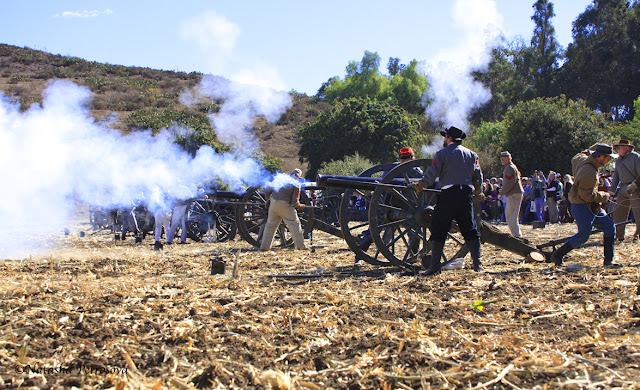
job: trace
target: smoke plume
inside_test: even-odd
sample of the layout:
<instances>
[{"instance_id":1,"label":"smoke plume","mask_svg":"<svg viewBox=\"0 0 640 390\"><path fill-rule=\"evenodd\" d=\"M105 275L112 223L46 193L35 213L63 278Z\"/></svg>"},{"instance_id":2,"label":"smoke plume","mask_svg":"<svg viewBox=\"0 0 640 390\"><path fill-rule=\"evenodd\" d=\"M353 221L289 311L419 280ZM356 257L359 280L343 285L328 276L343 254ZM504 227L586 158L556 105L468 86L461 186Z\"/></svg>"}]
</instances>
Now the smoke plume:
<instances>
[{"instance_id":1,"label":"smoke plume","mask_svg":"<svg viewBox=\"0 0 640 390\"><path fill-rule=\"evenodd\" d=\"M236 82L217 76L205 75L199 85L192 89L183 92L180 97L180 101L187 106L197 103L203 96L223 103L218 113L209 113L209 118L212 126L216 132L219 140L226 144L234 145L237 151L247 155L259 150L258 141L253 132L253 120L258 116L266 118L269 123L275 123L292 104L291 99L288 93L276 90L266 86Z\"/></svg>"},{"instance_id":2,"label":"smoke plume","mask_svg":"<svg viewBox=\"0 0 640 390\"><path fill-rule=\"evenodd\" d=\"M488 101L491 96L490 91L480 83L473 80L472 72L486 70L491 60L491 50L501 32L502 18L498 11L494 0L457 0L453 7L453 27L463 32L463 36L458 45L439 52L434 59L427 66L427 74L430 84L428 93L423 97L423 103L426 107L426 114L432 119L445 127L454 126L468 130L468 116L473 110L480 107Z\"/></svg>"},{"instance_id":3,"label":"smoke plume","mask_svg":"<svg viewBox=\"0 0 640 390\"><path fill-rule=\"evenodd\" d=\"M0 162L4 168L3 190L0 194L0 217L3 222L0 232L0 258L17 258L29 256L47 247L45 237L62 232L78 202L107 207L129 207L138 200L157 205L163 197L185 198L193 195L202 183L217 177L238 191L246 185L264 185L273 179L256 161L243 154L218 154L210 147L204 146L192 157L173 142L173 134L178 129L163 129L157 136L152 136L150 131L137 131L127 135L104 127L89 116L90 90L67 81L58 80L50 83L43 94L43 103L34 105L23 113L0 93ZM233 88L222 91L225 102L232 103L229 111L223 110L229 121L222 127L231 135L245 119L247 112L260 112L275 121L278 114L267 110L269 96L262 96L265 100L234 100ZM242 119L232 120L234 113L239 113ZM242 102L249 104L251 108L244 107Z\"/></svg>"}]
</instances>

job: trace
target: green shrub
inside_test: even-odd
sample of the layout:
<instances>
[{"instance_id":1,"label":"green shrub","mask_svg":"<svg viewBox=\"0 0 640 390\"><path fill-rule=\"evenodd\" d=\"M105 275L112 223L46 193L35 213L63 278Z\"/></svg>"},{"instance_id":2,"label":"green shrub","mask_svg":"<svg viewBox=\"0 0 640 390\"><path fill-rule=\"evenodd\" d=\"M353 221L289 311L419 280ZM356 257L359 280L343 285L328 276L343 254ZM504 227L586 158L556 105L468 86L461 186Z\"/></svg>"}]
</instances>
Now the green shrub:
<instances>
[{"instance_id":1,"label":"green shrub","mask_svg":"<svg viewBox=\"0 0 640 390\"><path fill-rule=\"evenodd\" d=\"M375 164L368 159L361 156L356 152L354 155L346 157L340 160L333 160L322 164L318 171L319 174L349 176L357 176L367 169L375 165Z\"/></svg>"}]
</instances>

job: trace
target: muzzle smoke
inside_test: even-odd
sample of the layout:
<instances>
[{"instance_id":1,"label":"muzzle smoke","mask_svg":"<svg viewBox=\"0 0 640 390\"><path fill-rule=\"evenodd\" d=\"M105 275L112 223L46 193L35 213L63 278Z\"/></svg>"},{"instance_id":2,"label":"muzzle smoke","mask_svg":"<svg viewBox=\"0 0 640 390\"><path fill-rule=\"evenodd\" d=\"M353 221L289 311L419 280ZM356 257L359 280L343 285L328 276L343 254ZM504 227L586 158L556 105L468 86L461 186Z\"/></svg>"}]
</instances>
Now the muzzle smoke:
<instances>
[{"instance_id":1,"label":"muzzle smoke","mask_svg":"<svg viewBox=\"0 0 640 390\"><path fill-rule=\"evenodd\" d=\"M428 93L423 96L423 104L426 108L426 115L443 127L455 126L463 129L468 130L468 117L476 109L488 102L491 97L491 91L473 79L472 72L486 70L491 60L491 50L501 33L502 18L498 11L494 0L457 0L453 7L453 28L461 29L463 36L458 45L439 52L433 61L427 64L427 74L430 83ZM441 148L441 137L436 137L434 143L426 148L425 152L431 154Z\"/></svg>"},{"instance_id":2,"label":"muzzle smoke","mask_svg":"<svg viewBox=\"0 0 640 390\"><path fill-rule=\"evenodd\" d=\"M0 232L0 258L24 258L48 247L46 238L61 233L78 202L109 207L130 207L137 200L148 201L155 198L156 207L167 194L175 198L191 198L201 184L217 178L239 191L246 185L263 185L272 180L272 176L245 153L231 154L218 154L210 147L204 146L192 157L173 142L173 133L184 129L165 129L155 136L149 131L137 131L127 135L103 127L89 116L90 90L67 81L54 81L45 89L42 106L36 104L23 113L4 96L0 94L0 162L4 168L4 188L0 196L0 217L3 222ZM220 125L222 136L240 143L247 142L248 133L234 134L239 128L245 130L251 115L258 113L272 119L279 117L279 112L269 111L268 94L256 99L243 100L234 96L241 90L229 88L224 93L224 101L232 104L222 110L224 115L214 116L216 126ZM241 119L233 117L236 112Z\"/></svg>"}]
</instances>

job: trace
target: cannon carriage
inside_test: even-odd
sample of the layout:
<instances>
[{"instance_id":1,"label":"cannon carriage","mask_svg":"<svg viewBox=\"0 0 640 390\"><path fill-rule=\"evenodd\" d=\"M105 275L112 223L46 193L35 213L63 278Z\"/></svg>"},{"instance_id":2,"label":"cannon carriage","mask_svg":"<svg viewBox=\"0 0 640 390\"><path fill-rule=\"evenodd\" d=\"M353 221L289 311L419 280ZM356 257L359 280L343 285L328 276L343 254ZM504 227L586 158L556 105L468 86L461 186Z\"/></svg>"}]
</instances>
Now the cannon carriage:
<instances>
[{"instance_id":1,"label":"cannon carriage","mask_svg":"<svg viewBox=\"0 0 640 390\"><path fill-rule=\"evenodd\" d=\"M407 187L410 182L419 180L418 172L427 170L431 165L431 159L421 159L379 168L384 174L379 177L370 174L353 177L319 175L316 181L317 185L324 188L343 188L356 193L368 201L366 212L368 217L367 222L358 222L349 212L343 217L342 212L347 211L346 196L343 196L341 208L341 227L347 243L360 259L375 265L389 265L412 269L416 269L422 255L428 255L431 250L429 238L432 213L439 191L434 189L427 189L419 194ZM521 256L545 260L545 256L537 247L530 244L525 240L512 236L476 217L483 244L488 243ZM462 258L469 252L457 227L454 222L450 232L443 255L445 264L455 259Z\"/></svg>"}]
</instances>

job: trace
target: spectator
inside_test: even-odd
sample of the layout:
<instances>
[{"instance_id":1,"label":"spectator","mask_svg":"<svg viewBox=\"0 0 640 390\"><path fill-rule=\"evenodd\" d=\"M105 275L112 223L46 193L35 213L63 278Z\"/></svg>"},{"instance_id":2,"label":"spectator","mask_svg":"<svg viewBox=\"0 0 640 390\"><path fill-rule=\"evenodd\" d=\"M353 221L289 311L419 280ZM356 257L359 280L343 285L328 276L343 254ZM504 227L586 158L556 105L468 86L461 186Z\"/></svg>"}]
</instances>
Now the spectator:
<instances>
[{"instance_id":1,"label":"spectator","mask_svg":"<svg viewBox=\"0 0 640 390\"><path fill-rule=\"evenodd\" d=\"M546 204L548 209L549 215L549 222L553 224L558 223L559 219L558 200L561 193L561 189L558 181L556 177L556 173L554 171L550 171L548 175L548 179L546 193Z\"/></svg>"},{"instance_id":2,"label":"spectator","mask_svg":"<svg viewBox=\"0 0 640 390\"><path fill-rule=\"evenodd\" d=\"M504 206L506 221L513 236L518 237L522 237L518 221L519 213L524 191L521 181L521 176L515 164L513 163L511 155L508 151L503 151L500 156L501 163L505 167L503 171L503 185L499 193L506 198L506 203Z\"/></svg>"}]
</instances>

